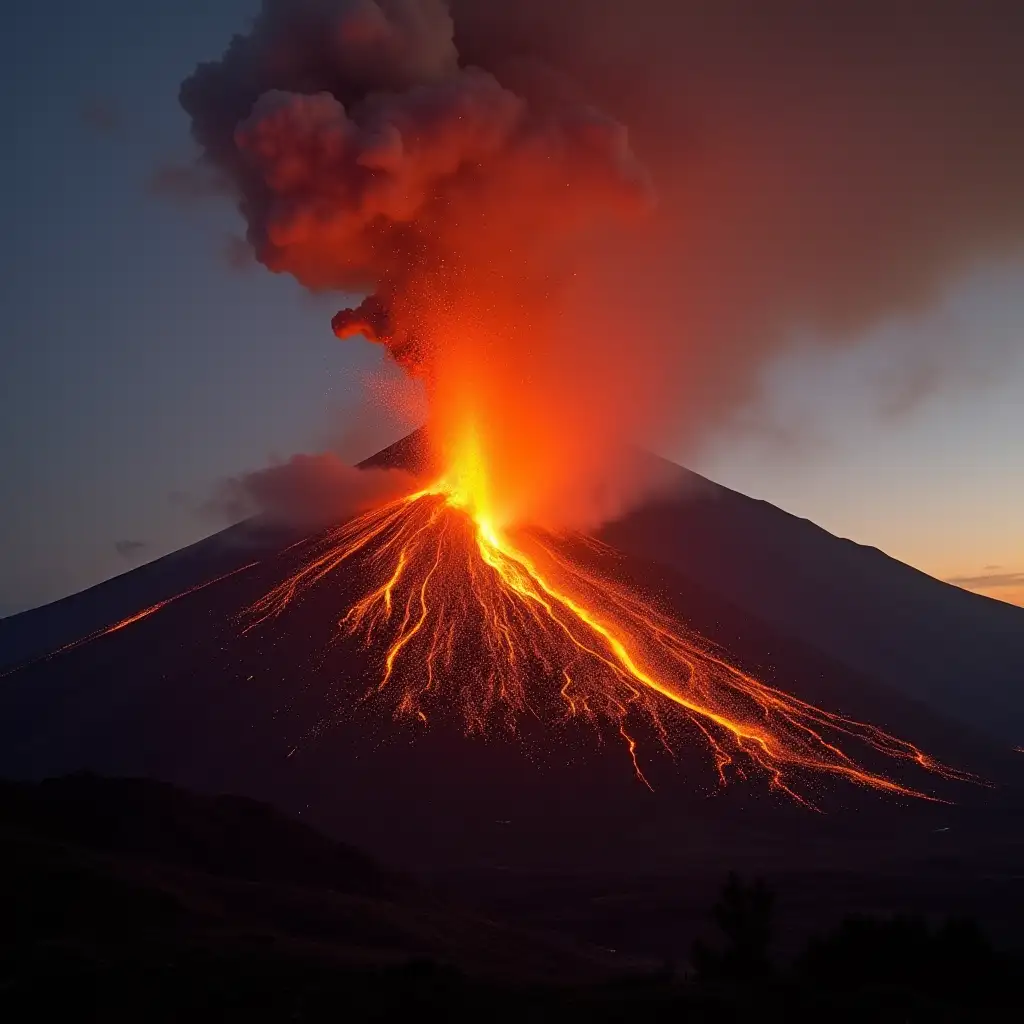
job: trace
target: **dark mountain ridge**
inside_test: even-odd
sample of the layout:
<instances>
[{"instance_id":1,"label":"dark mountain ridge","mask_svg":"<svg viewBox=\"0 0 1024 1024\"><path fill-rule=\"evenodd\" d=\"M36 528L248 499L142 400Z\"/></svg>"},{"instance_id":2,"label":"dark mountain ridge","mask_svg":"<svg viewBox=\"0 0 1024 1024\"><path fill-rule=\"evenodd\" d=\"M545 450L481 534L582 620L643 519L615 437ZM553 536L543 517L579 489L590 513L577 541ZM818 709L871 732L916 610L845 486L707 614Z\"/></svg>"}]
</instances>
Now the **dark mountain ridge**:
<instances>
[{"instance_id":1,"label":"dark mountain ridge","mask_svg":"<svg viewBox=\"0 0 1024 1024\"><path fill-rule=\"evenodd\" d=\"M938 713L991 735L1010 746L1024 746L1024 610L942 582L875 549L831 534L815 524L669 463L662 463L670 471L657 474L663 485L651 498L602 530L602 537L623 552L672 569L705 590L814 647L853 670L925 704ZM421 471L429 459L425 435L416 431L363 463Z\"/></svg>"},{"instance_id":2,"label":"dark mountain ridge","mask_svg":"<svg viewBox=\"0 0 1024 1024\"><path fill-rule=\"evenodd\" d=\"M805 640L845 665L931 706L937 712L986 732L1013 747L1024 740L1024 610L972 593L935 579L877 550L835 537L811 522L707 481L695 488L681 481L682 500L661 496L605 529L605 539L627 552L667 565L787 633Z\"/></svg>"},{"instance_id":3,"label":"dark mountain ridge","mask_svg":"<svg viewBox=\"0 0 1024 1024\"><path fill-rule=\"evenodd\" d=\"M620 739L595 747L593 734L574 724L553 730L525 721L516 736L466 737L457 718L435 720L426 732L357 703L374 671L371 652L336 640L339 614L360 591L362 580L343 573L304 597L272 626L243 635L237 614L276 583L291 563L290 538L241 526L59 603L6 620L0 638L52 636L66 642L95 628L98 606L127 614L180 590L254 562L253 566L188 595L124 629L0 678L0 775L34 779L86 769L161 779L207 792L235 792L271 802L401 868L579 872L688 870L698 863L863 863L930 855L940 829L945 852L1003 848L1019 830L1021 758L980 731L879 675L852 668L794 630L788 631L678 567L698 544L694 524L704 521L708 548L729 552L728 534L712 535L734 506L761 508L731 491L711 499L680 469L680 496L638 511L606 532L626 554L614 566L616 573L650 592L744 666L807 701L885 727L951 764L1000 784L995 788L946 782L912 770L905 777L956 805L894 800L828 780L812 781L809 795L831 814L810 814L754 781L719 790L709 754L699 742L683 748L675 760L660 752L656 736L640 735L639 755L656 791L652 795L636 779ZM365 463L416 468L425 455L420 436L412 435ZM777 536L793 518L766 508L750 532ZM795 527L818 532L826 549L859 550L794 519ZM764 574L777 556L766 539L753 571ZM861 575L877 580L892 560L873 559ZM920 575L893 562L896 580ZM667 519L673 511L687 529L676 530ZM821 601L840 607L841 589ZM945 593L953 588L922 578Z\"/></svg>"}]
</instances>

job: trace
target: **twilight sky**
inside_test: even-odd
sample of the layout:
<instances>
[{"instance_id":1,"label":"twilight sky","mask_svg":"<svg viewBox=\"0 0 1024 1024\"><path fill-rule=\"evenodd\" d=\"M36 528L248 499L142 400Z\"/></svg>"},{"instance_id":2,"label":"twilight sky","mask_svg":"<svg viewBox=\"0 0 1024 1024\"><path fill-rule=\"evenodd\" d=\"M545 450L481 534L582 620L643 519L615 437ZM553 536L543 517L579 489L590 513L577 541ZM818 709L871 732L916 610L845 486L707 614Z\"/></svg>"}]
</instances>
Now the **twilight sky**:
<instances>
[{"instance_id":1,"label":"twilight sky","mask_svg":"<svg viewBox=\"0 0 1024 1024\"><path fill-rule=\"evenodd\" d=\"M3 392L0 404L0 616L60 597L197 539L223 525L203 509L219 480L291 454L341 443L344 454L357 458L389 439L385 423L365 425L360 381L381 362L379 348L336 342L327 323L338 302L311 298L292 281L230 259L241 222L225 201L184 202L153 189L154 171L192 154L186 117L177 104L178 85L199 60L214 58L257 6L257 0L131 2L54 0L46 5L24 5L6 22L0 71L8 100L3 188ZM1024 604L1024 381L1024 263L973 267L928 309L877 325L841 351L803 336L765 372L761 395L726 428L681 455L694 469L921 568L999 598Z\"/></svg>"}]
</instances>

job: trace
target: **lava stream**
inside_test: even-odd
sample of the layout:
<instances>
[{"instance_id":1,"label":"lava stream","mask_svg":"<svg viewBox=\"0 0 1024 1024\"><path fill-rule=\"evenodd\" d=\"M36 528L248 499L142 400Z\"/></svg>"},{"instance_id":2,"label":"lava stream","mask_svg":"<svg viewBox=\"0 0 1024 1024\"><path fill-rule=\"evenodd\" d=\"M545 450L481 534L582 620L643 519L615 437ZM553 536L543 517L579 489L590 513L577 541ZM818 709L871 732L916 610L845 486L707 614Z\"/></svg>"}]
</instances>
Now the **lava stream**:
<instances>
[{"instance_id":1,"label":"lava stream","mask_svg":"<svg viewBox=\"0 0 1024 1024\"><path fill-rule=\"evenodd\" d=\"M204 581L176 594L141 609L111 624L100 628L88 634L27 662L16 665L0 674L1 679L41 662L48 661L56 657L135 624L183 598L187 597L256 566L258 562L252 562L209 580Z\"/></svg>"},{"instance_id":2,"label":"lava stream","mask_svg":"<svg viewBox=\"0 0 1024 1024\"><path fill-rule=\"evenodd\" d=\"M394 712L426 722L433 709L453 706L461 712L468 732L484 732L497 721L514 730L520 715L586 719L598 729L610 724L626 744L639 780L649 785L638 760L637 723L673 754L683 737L702 736L710 748L721 783L752 770L764 772L772 785L808 807L813 805L793 787L822 772L891 794L931 798L855 761L839 744L852 742L897 761L912 762L945 778L969 778L882 730L818 708L763 683L727 662L714 647L630 590L595 573L564 554L553 538L535 531L520 531L514 537L492 525L462 488L444 482L365 513L312 542L303 565L249 609L247 630L282 613L295 599L345 564L355 562L371 584L340 620L340 628L381 653L380 675L367 694L392 701Z\"/></svg>"}]
</instances>

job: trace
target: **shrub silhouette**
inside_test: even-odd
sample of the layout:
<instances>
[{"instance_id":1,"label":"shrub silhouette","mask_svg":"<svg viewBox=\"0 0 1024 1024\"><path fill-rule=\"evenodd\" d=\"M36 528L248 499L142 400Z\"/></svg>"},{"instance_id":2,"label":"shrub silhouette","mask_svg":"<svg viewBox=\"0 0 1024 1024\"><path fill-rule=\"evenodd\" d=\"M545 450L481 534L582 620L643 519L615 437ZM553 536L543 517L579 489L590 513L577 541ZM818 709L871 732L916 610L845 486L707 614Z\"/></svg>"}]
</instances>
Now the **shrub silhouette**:
<instances>
[{"instance_id":1,"label":"shrub silhouette","mask_svg":"<svg viewBox=\"0 0 1024 1024\"><path fill-rule=\"evenodd\" d=\"M715 921L725 941L719 946L713 947L700 940L695 941L692 951L692 963L698 977L704 979L723 978L748 980L766 976L771 972L769 949L773 935L774 911L774 894L762 879L757 879L747 884L735 873L730 873L713 910Z\"/></svg>"}]
</instances>

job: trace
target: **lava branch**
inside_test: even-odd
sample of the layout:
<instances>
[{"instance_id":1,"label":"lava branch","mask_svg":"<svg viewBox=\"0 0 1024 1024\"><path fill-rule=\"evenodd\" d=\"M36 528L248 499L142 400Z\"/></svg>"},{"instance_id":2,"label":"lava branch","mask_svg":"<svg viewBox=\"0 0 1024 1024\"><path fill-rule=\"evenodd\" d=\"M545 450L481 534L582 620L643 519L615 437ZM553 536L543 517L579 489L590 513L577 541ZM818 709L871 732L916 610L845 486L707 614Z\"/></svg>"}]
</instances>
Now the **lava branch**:
<instances>
[{"instance_id":1,"label":"lava branch","mask_svg":"<svg viewBox=\"0 0 1024 1024\"><path fill-rule=\"evenodd\" d=\"M48 661L70 651L135 624L162 610L173 603L256 566L259 562L251 562L212 579L204 581L176 594L141 609L109 625L100 628L88 634L27 662L22 663L0 673L0 678L6 677L38 663Z\"/></svg>"},{"instance_id":2,"label":"lava branch","mask_svg":"<svg viewBox=\"0 0 1024 1024\"><path fill-rule=\"evenodd\" d=\"M544 536L531 532L518 543L492 525L469 495L443 480L432 487L384 505L335 528L311 546L303 565L247 610L247 630L281 614L297 597L355 558L373 584L338 621L341 631L360 638L368 649L380 637L383 661L380 677L363 698L393 695L394 713L427 722L429 708L447 701L462 710L468 732L483 732L498 714L511 729L524 712L541 717L559 705L563 718L610 723L625 742L638 779L650 786L638 760L638 744L628 722L644 720L668 753L675 753L680 726L695 730L709 745L722 785L734 774L744 778L751 767L764 773L772 786L809 808L814 805L792 787L798 777L824 773L891 794L928 799L936 798L862 766L838 745L844 738L893 760L914 763L941 777L964 780L973 777L938 763L913 745L874 727L816 707L765 684L727 662L711 645L629 590L592 573L570 559Z\"/></svg>"}]
</instances>

